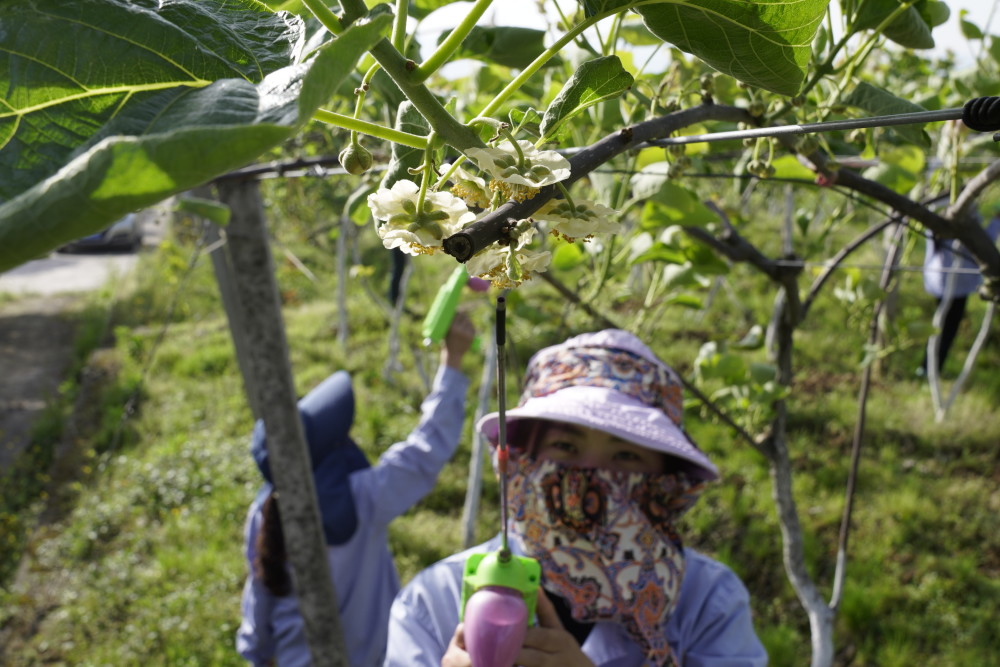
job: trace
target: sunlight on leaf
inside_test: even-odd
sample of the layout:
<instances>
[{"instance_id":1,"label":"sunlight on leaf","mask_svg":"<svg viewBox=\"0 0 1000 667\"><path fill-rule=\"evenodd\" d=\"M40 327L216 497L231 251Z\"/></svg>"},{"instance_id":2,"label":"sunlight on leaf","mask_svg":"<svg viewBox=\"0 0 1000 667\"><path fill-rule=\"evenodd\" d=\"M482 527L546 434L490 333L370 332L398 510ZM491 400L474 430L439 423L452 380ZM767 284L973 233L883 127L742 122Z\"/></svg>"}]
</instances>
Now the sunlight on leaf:
<instances>
[{"instance_id":1,"label":"sunlight on leaf","mask_svg":"<svg viewBox=\"0 0 1000 667\"><path fill-rule=\"evenodd\" d=\"M589 61L580 66L546 110L541 125L541 132L543 137L552 135L562 123L589 107L605 100L617 97L633 85L634 79L623 67L618 56L608 56Z\"/></svg>"},{"instance_id":2,"label":"sunlight on leaf","mask_svg":"<svg viewBox=\"0 0 1000 667\"><path fill-rule=\"evenodd\" d=\"M889 115L927 111L924 107L894 95L882 89L865 82L860 82L843 101L845 105L859 108L873 116ZM923 124L893 126L889 128L905 141L927 147L930 147L930 140L923 128Z\"/></svg>"},{"instance_id":3,"label":"sunlight on leaf","mask_svg":"<svg viewBox=\"0 0 1000 667\"><path fill-rule=\"evenodd\" d=\"M720 71L747 83L784 95L796 95L804 80L806 67L811 55L811 42L825 15L829 0L779 0L772 2L736 2L732 0L690 0L682 3L666 2L640 6L635 9L652 33L683 50L700 58Z\"/></svg>"},{"instance_id":4,"label":"sunlight on leaf","mask_svg":"<svg viewBox=\"0 0 1000 667\"><path fill-rule=\"evenodd\" d=\"M271 14L259 3L180 0L154 10L119 1L89 2L53 0L43 13L27 3L16 7L16 30L0 30L0 47L7 50L18 74L7 86L6 116L24 119L0 155L0 229L0 271L100 229L127 212L147 206L244 165L293 134L310 119L317 105L327 102L364 52L390 29L391 15L357 23L318 50L310 62L292 65L303 26L295 17ZM106 55L98 62L73 59L86 48ZM82 45L80 50L63 48L68 32ZM0 19L0 27L14 25L9 14Z\"/></svg>"}]
</instances>

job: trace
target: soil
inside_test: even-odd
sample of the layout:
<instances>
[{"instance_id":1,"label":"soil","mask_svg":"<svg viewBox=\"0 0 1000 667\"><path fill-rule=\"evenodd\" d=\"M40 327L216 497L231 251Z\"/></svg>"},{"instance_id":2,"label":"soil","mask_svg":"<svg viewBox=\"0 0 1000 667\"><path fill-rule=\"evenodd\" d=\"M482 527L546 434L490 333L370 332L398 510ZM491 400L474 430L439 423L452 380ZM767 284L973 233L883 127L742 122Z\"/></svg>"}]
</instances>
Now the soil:
<instances>
[{"instance_id":1,"label":"soil","mask_svg":"<svg viewBox=\"0 0 1000 667\"><path fill-rule=\"evenodd\" d=\"M31 430L49 401L56 396L60 385L66 378L72 360L76 323L73 308L79 297L64 294L52 296L30 296L6 303L0 303L0 476L30 441Z\"/></svg>"},{"instance_id":2,"label":"soil","mask_svg":"<svg viewBox=\"0 0 1000 667\"><path fill-rule=\"evenodd\" d=\"M35 424L72 370L74 344L78 323L76 305L80 298L72 294L22 297L16 301L0 304L0 456L0 479L7 472L7 468L30 443ZM0 625L0 665L21 663L16 659L47 616L58 609L65 584L60 572L40 570L35 562L34 545L43 540L72 506L69 482L78 476L82 461L75 433L79 433L80 409L94 386L89 378L97 374L89 364L81 374L79 395L72 416L64 426L63 437L56 447L47 485L45 506L34 519L35 527L17 572L8 583L8 590L16 596L18 609Z\"/></svg>"}]
</instances>

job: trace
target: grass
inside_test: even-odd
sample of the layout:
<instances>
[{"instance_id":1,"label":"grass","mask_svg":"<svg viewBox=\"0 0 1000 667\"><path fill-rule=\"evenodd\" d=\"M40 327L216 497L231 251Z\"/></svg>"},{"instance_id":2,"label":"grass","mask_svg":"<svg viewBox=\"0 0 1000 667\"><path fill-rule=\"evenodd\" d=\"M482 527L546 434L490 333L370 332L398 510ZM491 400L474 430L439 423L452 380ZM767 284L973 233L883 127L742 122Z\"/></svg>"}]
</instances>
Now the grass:
<instances>
[{"instance_id":1,"label":"grass","mask_svg":"<svg viewBox=\"0 0 1000 667\"><path fill-rule=\"evenodd\" d=\"M89 357L103 380L88 394L78 476L62 490L62 507L27 540L25 528L46 515L42 473L51 461L40 446L21 464L38 478L18 502L5 500L3 519L21 525L16 552L30 561L30 572L16 585L9 575L17 559L8 559L0 597L0 628L21 629L3 657L13 666L57 662L69 664L242 665L233 648L243 578L242 523L260 480L247 451L252 420L207 261L187 273L194 246L180 237L144 259L139 282L127 296L103 307L115 327L113 345ZM989 343L967 390L942 424L933 421L927 387L910 378L921 351L903 332L893 340L899 349L884 361L867 410L868 427L854 513L847 584L835 627L839 665L991 665L1000 636L993 614L1000 592L1000 543L993 520L1000 508L996 471L1000 425L990 418L1000 397L1000 380L990 371L1000 359L997 342ZM337 344L339 321L332 278L312 281L276 253L293 367L300 392L341 367L354 374L359 408L353 435L372 459L410 431L426 388L417 368L433 369L437 354L417 346L419 319L403 318L402 373L385 375L387 316L368 295L385 293L382 278L352 278L346 347ZM829 596L854 423L865 310L821 298L797 340L797 384L791 400L790 431L796 493L811 574ZM775 665L802 665L809 660L809 626L781 566L781 545L766 462L758 453L697 409L689 410L688 427L725 474L683 521L687 543L733 566L751 591L757 629ZM422 567L461 548L460 518L470 455L464 443L431 495L391 527L390 540L404 582ZM739 338L748 328L739 303L720 296L706 318L682 308L668 309L651 324L651 346L686 375L703 341ZM540 285L511 295L509 343L515 370L539 347L594 326L580 310ZM57 441L68 409L80 394L82 371L65 388L66 401L39 425L38 444ZM418 261L410 293L431 295L452 267L447 260ZM288 245L316 276L333 276L333 254L323 242ZM490 537L498 522L496 486L488 479L476 530L478 540ZM597 305L627 326L633 304L611 293L598 295ZM491 302L472 293L466 302L483 331L490 325ZM480 370L472 358L465 369L473 379L464 442L468 444ZM81 359L103 339L96 317L80 338ZM982 304L974 304L958 340L969 341ZM767 312L767 299L754 287L744 297L757 312ZM902 287L908 304L927 301L913 282ZM383 276L383 258L365 245L367 261ZM946 372L953 377L961 361L956 353ZM930 317L926 306L905 317ZM519 372L511 373L510 389L520 382Z\"/></svg>"}]
</instances>

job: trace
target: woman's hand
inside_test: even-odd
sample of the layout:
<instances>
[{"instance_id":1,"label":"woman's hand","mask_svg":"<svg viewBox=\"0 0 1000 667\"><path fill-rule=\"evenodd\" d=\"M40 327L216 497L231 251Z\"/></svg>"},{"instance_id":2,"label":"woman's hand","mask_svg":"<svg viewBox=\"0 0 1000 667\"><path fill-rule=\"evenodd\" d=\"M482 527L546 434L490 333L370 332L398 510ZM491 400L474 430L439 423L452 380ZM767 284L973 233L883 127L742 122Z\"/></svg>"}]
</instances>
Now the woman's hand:
<instances>
[{"instance_id":1,"label":"woman's hand","mask_svg":"<svg viewBox=\"0 0 1000 667\"><path fill-rule=\"evenodd\" d=\"M516 659L516 664L525 667L594 667L594 663L584 654L576 640L562 625L554 606L540 587L536 607L538 625L528 628L523 646Z\"/></svg>"},{"instance_id":2,"label":"woman's hand","mask_svg":"<svg viewBox=\"0 0 1000 667\"><path fill-rule=\"evenodd\" d=\"M461 363L462 359L472 346L476 335L475 328L468 314L462 311L458 311L455 316L445 337L441 353L441 363L461 371Z\"/></svg>"},{"instance_id":3,"label":"woman's hand","mask_svg":"<svg viewBox=\"0 0 1000 667\"><path fill-rule=\"evenodd\" d=\"M522 667L595 667L582 651L573 636L564 629L553 604L547 597L543 589L539 589L536 611L539 625L528 628L523 646L516 659L516 664ZM471 667L471 659L465 648L464 627L461 623L457 626L455 633L441 662L441 667Z\"/></svg>"},{"instance_id":4,"label":"woman's hand","mask_svg":"<svg viewBox=\"0 0 1000 667\"><path fill-rule=\"evenodd\" d=\"M447 650L441 661L441 667L471 667L471 659L466 650L464 636L464 624L459 623L451 640Z\"/></svg>"}]
</instances>

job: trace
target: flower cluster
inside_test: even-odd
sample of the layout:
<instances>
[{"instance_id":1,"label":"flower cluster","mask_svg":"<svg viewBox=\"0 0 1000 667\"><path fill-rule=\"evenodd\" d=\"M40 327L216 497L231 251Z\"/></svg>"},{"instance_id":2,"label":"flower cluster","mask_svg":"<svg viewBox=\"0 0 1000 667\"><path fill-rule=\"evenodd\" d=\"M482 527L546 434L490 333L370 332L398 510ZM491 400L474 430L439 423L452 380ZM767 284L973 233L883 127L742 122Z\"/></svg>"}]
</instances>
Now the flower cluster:
<instances>
[{"instance_id":1,"label":"flower cluster","mask_svg":"<svg viewBox=\"0 0 1000 667\"><path fill-rule=\"evenodd\" d=\"M515 237L506 245L495 245L480 251L466 262L467 271L473 276L477 276L491 281L494 286L500 288L513 288L534 277L534 275L545 271L551 260L551 253L547 251L541 252L527 250L526 246L530 244L536 230L529 221L521 221Z\"/></svg>"},{"instance_id":2,"label":"flower cluster","mask_svg":"<svg viewBox=\"0 0 1000 667\"><path fill-rule=\"evenodd\" d=\"M574 200L573 202L564 199L547 201L535 214L536 218L550 223L552 234L570 242L580 239L588 242L596 234L614 233L620 230L620 223L612 219L615 211L599 203L585 200Z\"/></svg>"},{"instance_id":3,"label":"flower cluster","mask_svg":"<svg viewBox=\"0 0 1000 667\"><path fill-rule=\"evenodd\" d=\"M420 200L420 188L413 181L399 180L390 189L382 188L368 197L368 203L376 220L382 221L377 230L386 249L398 248L409 255L432 254L441 249L443 239L452 235L474 220L475 216L460 199L447 192L426 192L422 204Z\"/></svg>"},{"instance_id":4,"label":"flower cluster","mask_svg":"<svg viewBox=\"0 0 1000 667\"><path fill-rule=\"evenodd\" d=\"M450 184L450 191L439 191L426 180L437 173L430 162L424 164L422 186L411 180L399 180L390 188L382 188L368 196L368 203L377 222L377 231L387 249L398 248L411 255L431 254L442 250L444 239L457 233L476 219L475 210L491 210L502 200L524 201L536 196L543 187L557 185L564 197L545 202L530 219L517 221L503 239L479 252L467 261L466 267L470 275L487 279L496 287L512 289L548 269L552 256L550 251L530 249L539 227L564 242L589 241L596 235L617 232L620 226L612 209L595 202L571 198L560 182L570 178L570 162L554 151L540 150L528 141L509 137L496 147L466 149L466 155L479 169L455 165L446 177Z\"/></svg>"},{"instance_id":5,"label":"flower cluster","mask_svg":"<svg viewBox=\"0 0 1000 667\"><path fill-rule=\"evenodd\" d=\"M520 140L515 143L508 141L495 148L471 148L466 150L466 154L476 162L481 169L491 175L490 188L495 191L500 191L506 198L521 201L534 197L542 187L567 179L570 174L570 166L566 158L553 151L539 151L530 141Z\"/></svg>"}]
</instances>

